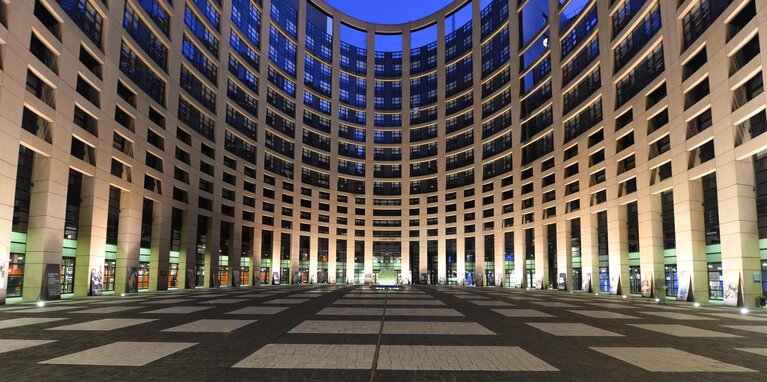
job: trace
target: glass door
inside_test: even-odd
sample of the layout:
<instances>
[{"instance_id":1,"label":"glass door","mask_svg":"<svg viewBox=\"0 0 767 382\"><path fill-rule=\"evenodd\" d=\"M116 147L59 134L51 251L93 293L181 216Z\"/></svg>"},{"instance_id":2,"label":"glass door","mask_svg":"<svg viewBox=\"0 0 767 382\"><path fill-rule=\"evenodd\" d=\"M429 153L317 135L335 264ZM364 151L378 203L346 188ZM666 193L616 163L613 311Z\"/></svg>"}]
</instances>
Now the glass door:
<instances>
[{"instance_id":1,"label":"glass door","mask_svg":"<svg viewBox=\"0 0 767 382\"><path fill-rule=\"evenodd\" d=\"M104 291L115 291L115 284L116 260L105 260L104 271L104 276L103 285Z\"/></svg>"},{"instance_id":2,"label":"glass door","mask_svg":"<svg viewBox=\"0 0 767 382\"><path fill-rule=\"evenodd\" d=\"M61 279L61 294L69 294L73 293L74 283L75 261L75 257L63 257L62 260L60 277Z\"/></svg>"},{"instance_id":3,"label":"glass door","mask_svg":"<svg viewBox=\"0 0 767 382\"><path fill-rule=\"evenodd\" d=\"M629 269L630 293L638 295L641 294L641 281L640 266L630 266Z\"/></svg>"},{"instance_id":4,"label":"glass door","mask_svg":"<svg viewBox=\"0 0 767 382\"><path fill-rule=\"evenodd\" d=\"M138 275L138 290L145 290L149 288L150 264L146 262L142 262L139 264Z\"/></svg>"},{"instance_id":5,"label":"glass door","mask_svg":"<svg viewBox=\"0 0 767 382\"><path fill-rule=\"evenodd\" d=\"M179 270L178 264L171 263L169 268L168 283L168 287L171 288L177 288L178 284L178 268Z\"/></svg>"},{"instance_id":6,"label":"glass door","mask_svg":"<svg viewBox=\"0 0 767 382\"><path fill-rule=\"evenodd\" d=\"M9 261L8 276L7 288L6 293L7 297L21 297L23 288L24 264L24 253L11 253Z\"/></svg>"},{"instance_id":7,"label":"glass door","mask_svg":"<svg viewBox=\"0 0 767 382\"><path fill-rule=\"evenodd\" d=\"M722 267L722 263L708 263L708 275L709 297L710 300L723 300L723 286Z\"/></svg>"}]
</instances>

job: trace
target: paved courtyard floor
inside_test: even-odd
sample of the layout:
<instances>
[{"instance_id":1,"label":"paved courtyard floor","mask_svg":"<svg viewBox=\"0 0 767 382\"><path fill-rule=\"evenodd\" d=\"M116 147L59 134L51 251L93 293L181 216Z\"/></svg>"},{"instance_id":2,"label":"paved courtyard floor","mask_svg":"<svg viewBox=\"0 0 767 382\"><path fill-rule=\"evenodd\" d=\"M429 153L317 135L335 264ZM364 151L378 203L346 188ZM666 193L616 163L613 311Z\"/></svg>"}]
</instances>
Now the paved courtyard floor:
<instances>
[{"instance_id":1,"label":"paved courtyard floor","mask_svg":"<svg viewBox=\"0 0 767 382\"><path fill-rule=\"evenodd\" d=\"M550 291L532 291L493 288L412 286L398 291L383 292L360 286L295 286L205 289L80 298L51 302L40 308L31 303L0 306L0 381L437 381L767 381L767 311L755 311L745 315L733 308L675 303L657 304L654 300Z\"/></svg>"}]
</instances>

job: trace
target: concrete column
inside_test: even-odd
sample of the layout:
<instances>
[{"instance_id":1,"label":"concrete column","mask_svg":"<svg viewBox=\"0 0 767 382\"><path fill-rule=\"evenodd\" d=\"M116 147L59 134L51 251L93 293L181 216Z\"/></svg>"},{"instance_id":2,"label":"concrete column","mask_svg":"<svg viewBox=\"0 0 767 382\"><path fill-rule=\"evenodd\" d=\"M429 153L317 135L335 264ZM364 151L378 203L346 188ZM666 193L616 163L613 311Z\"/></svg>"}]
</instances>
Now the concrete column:
<instances>
[{"instance_id":1,"label":"concrete column","mask_svg":"<svg viewBox=\"0 0 767 382\"><path fill-rule=\"evenodd\" d=\"M120 199L120 209L115 281L115 293L126 293L131 290L130 285L138 280L136 279L139 265L141 213L143 200L140 194L122 191Z\"/></svg>"},{"instance_id":2,"label":"concrete column","mask_svg":"<svg viewBox=\"0 0 767 382\"><path fill-rule=\"evenodd\" d=\"M539 289L545 289L548 287L548 265L547 230L546 226L540 225L535 225L535 258L534 283L539 283ZM536 287L535 284L528 287Z\"/></svg>"},{"instance_id":3,"label":"concrete column","mask_svg":"<svg viewBox=\"0 0 767 382\"><path fill-rule=\"evenodd\" d=\"M243 252L247 251L250 252L250 249L242 248L242 225L235 222L232 225L231 240L229 246L229 282L228 286L237 287L241 286L242 275L241 257L243 256ZM236 273L237 277L234 277Z\"/></svg>"},{"instance_id":4,"label":"concrete column","mask_svg":"<svg viewBox=\"0 0 767 382\"><path fill-rule=\"evenodd\" d=\"M505 235L497 229L494 238L495 249L494 256L495 278L495 286L503 286L505 281L504 263L505 251Z\"/></svg>"},{"instance_id":5,"label":"concrete column","mask_svg":"<svg viewBox=\"0 0 767 382\"><path fill-rule=\"evenodd\" d=\"M662 227L661 206L660 195L649 195L649 190L645 190L638 200L638 213L640 244L640 263L641 279L643 284L647 282L650 278L653 283L654 296L658 298L665 298L665 276L663 246Z\"/></svg>"},{"instance_id":6,"label":"concrete column","mask_svg":"<svg viewBox=\"0 0 767 382\"><path fill-rule=\"evenodd\" d=\"M481 230L479 234L475 233L475 268L474 283L478 286L483 286L485 283L485 277L484 254L484 237Z\"/></svg>"},{"instance_id":7,"label":"concrete column","mask_svg":"<svg viewBox=\"0 0 767 382\"><path fill-rule=\"evenodd\" d=\"M457 285L465 285L466 279L465 275L466 269L466 265L465 256L466 252L465 239L461 233L456 240L456 253L457 281Z\"/></svg>"},{"instance_id":8,"label":"concrete column","mask_svg":"<svg viewBox=\"0 0 767 382\"><path fill-rule=\"evenodd\" d=\"M591 292L598 291L598 279L599 275L598 270L597 232L596 216L592 215L588 209L584 209L581 218L581 278L582 284L580 289L584 292Z\"/></svg>"},{"instance_id":9,"label":"concrete column","mask_svg":"<svg viewBox=\"0 0 767 382\"><path fill-rule=\"evenodd\" d=\"M208 218L208 228L206 236L206 244L204 256L204 271L205 277L208 281L203 287L219 287L218 277L219 265L220 243L220 227L221 221L219 216L215 215L212 217Z\"/></svg>"},{"instance_id":10,"label":"concrete column","mask_svg":"<svg viewBox=\"0 0 767 382\"><path fill-rule=\"evenodd\" d=\"M622 205L615 205L608 208L607 213L608 241L609 272L611 291L615 289L615 294L629 294L629 288L628 242L627 227L627 218L626 207ZM614 283L619 283L619 285L614 285Z\"/></svg>"},{"instance_id":11,"label":"concrete column","mask_svg":"<svg viewBox=\"0 0 767 382\"><path fill-rule=\"evenodd\" d=\"M565 220L557 225L557 280L559 280L560 274L565 273L565 290L573 290L574 288L572 277L572 250L571 227L571 220Z\"/></svg>"},{"instance_id":12,"label":"concrete column","mask_svg":"<svg viewBox=\"0 0 767 382\"><path fill-rule=\"evenodd\" d=\"M85 296L90 294L91 278L91 272L100 272L103 276L106 240L107 213L109 200L109 186L108 181L83 175L80 199L80 215L78 231L77 252L75 266L74 292L75 296Z\"/></svg>"},{"instance_id":13,"label":"concrete column","mask_svg":"<svg viewBox=\"0 0 767 382\"><path fill-rule=\"evenodd\" d=\"M250 285L260 285L261 270L262 260L264 258L263 253L262 241L263 237L261 229L255 228L253 230L253 246L251 254L251 281Z\"/></svg>"},{"instance_id":14,"label":"concrete column","mask_svg":"<svg viewBox=\"0 0 767 382\"><path fill-rule=\"evenodd\" d=\"M754 188L755 187L754 170L751 160L734 160L719 167L717 173L717 179L719 210L726 212L720 215L720 225L722 260L724 280L725 296L729 285L736 285L740 281L742 288L741 295L742 305L751 307L755 306L755 299L762 294L761 283L754 282L754 273L761 272L760 263L758 237L758 229Z\"/></svg>"},{"instance_id":15,"label":"concrete column","mask_svg":"<svg viewBox=\"0 0 767 382\"><path fill-rule=\"evenodd\" d=\"M700 302L708 302L707 267L702 187L701 180L688 181L684 180L674 186L674 204L676 239L677 268L679 277L680 288L684 282L683 278L691 278L688 299Z\"/></svg>"},{"instance_id":16,"label":"concrete column","mask_svg":"<svg viewBox=\"0 0 767 382\"><path fill-rule=\"evenodd\" d=\"M197 220L197 215L188 211L182 211L182 226L180 238L179 255L179 264L178 289L190 289L195 287L196 246Z\"/></svg>"},{"instance_id":17,"label":"concrete column","mask_svg":"<svg viewBox=\"0 0 767 382\"><path fill-rule=\"evenodd\" d=\"M412 276L410 273L410 240L401 240L401 284L407 284L412 283Z\"/></svg>"},{"instance_id":18,"label":"concrete column","mask_svg":"<svg viewBox=\"0 0 767 382\"><path fill-rule=\"evenodd\" d=\"M25 271L23 301L33 301L45 297L44 284L44 272L46 264L61 264L61 257L63 242L63 233L69 169L67 164L51 158L36 155L33 168L31 194L25 263Z\"/></svg>"},{"instance_id":19,"label":"concrete column","mask_svg":"<svg viewBox=\"0 0 767 382\"><path fill-rule=\"evenodd\" d=\"M438 274L438 283L443 280L447 283L447 276L446 245L446 241L444 237L445 236L441 236L437 241L438 261L438 270L437 268Z\"/></svg>"},{"instance_id":20,"label":"concrete column","mask_svg":"<svg viewBox=\"0 0 767 382\"><path fill-rule=\"evenodd\" d=\"M317 235L310 235L309 262L309 282L316 282L317 278L318 266L318 239Z\"/></svg>"},{"instance_id":21,"label":"concrete column","mask_svg":"<svg viewBox=\"0 0 767 382\"><path fill-rule=\"evenodd\" d=\"M348 284L354 284L354 242L353 238L346 239L347 251L347 271L346 275Z\"/></svg>"},{"instance_id":22,"label":"concrete column","mask_svg":"<svg viewBox=\"0 0 767 382\"><path fill-rule=\"evenodd\" d=\"M527 287L525 280L525 255L526 257L525 248L525 233L524 229L517 229L514 236L515 246L515 268L514 275L515 279L514 281L517 288L523 288Z\"/></svg>"},{"instance_id":23,"label":"concrete column","mask_svg":"<svg viewBox=\"0 0 767 382\"><path fill-rule=\"evenodd\" d=\"M154 203L153 209L150 260L150 274L149 291L162 291L168 289L170 247L170 243L168 239L170 235L171 225L172 206L167 204L159 203Z\"/></svg>"},{"instance_id":24,"label":"concrete column","mask_svg":"<svg viewBox=\"0 0 767 382\"><path fill-rule=\"evenodd\" d=\"M419 273L417 276L420 283L420 275L427 273L427 259L428 261L427 254L427 240L422 240L424 239L419 238Z\"/></svg>"}]
</instances>

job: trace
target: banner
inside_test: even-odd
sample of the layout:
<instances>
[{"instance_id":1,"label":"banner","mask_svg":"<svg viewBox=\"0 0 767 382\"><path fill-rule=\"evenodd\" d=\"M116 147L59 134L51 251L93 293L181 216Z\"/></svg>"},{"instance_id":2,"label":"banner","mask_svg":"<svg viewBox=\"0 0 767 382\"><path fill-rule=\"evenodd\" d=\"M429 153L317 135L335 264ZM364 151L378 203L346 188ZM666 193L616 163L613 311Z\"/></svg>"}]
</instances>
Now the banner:
<instances>
[{"instance_id":1,"label":"banner","mask_svg":"<svg viewBox=\"0 0 767 382\"><path fill-rule=\"evenodd\" d=\"M646 297L649 298L654 297L653 286L653 274L650 272L645 272L641 280L641 293L642 297Z\"/></svg>"},{"instance_id":2,"label":"banner","mask_svg":"<svg viewBox=\"0 0 767 382\"><path fill-rule=\"evenodd\" d=\"M678 275L678 279L679 285L677 295L676 297L678 301L688 301L689 295L689 290L691 283L691 276L690 272L686 271L681 271Z\"/></svg>"},{"instance_id":3,"label":"banner","mask_svg":"<svg viewBox=\"0 0 767 382\"><path fill-rule=\"evenodd\" d=\"M558 285L557 286L558 290L566 290L566 273L559 273L558 281Z\"/></svg>"},{"instance_id":4,"label":"banner","mask_svg":"<svg viewBox=\"0 0 767 382\"><path fill-rule=\"evenodd\" d=\"M741 285L740 272L728 272L724 274L724 294L723 301L724 305L731 306L738 306L741 299L740 294L742 290Z\"/></svg>"},{"instance_id":5,"label":"banner","mask_svg":"<svg viewBox=\"0 0 767 382\"><path fill-rule=\"evenodd\" d=\"M611 276L610 279L610 294L617 295L621 294L620 285L620 275L616 275L618 276Z\"/></svg>"},{"instance_id":6,"label":"banner","mask_svg":"<svg viewBox=\"0 0 767 382\"><path fill-rule=\"evenodd\" d=\"M128 272L126 292L129 293L138 293L138 268L134 267L130 267L127 272Z\"/></svg>"},{"instance_id":7,"label":"banner","mask_svg":"<svg viewBox=\"0 0 767 382\"><path fill-rule=\"evenodd\" d=\"M103 277L101 268L92 268L91 271L90 296L98 296L102 294L103 286L102 281L103 283Z\"/></svg>"},{"instance_id":8,"label":"banner","mask_svg":"<svg viewBox=\"0 0 767 382\"><path fill-rule=\"evenodd\" d=\"M45 267L43 280L44 284L41 299L46 300L59 300L61 293L61 266L58 264L46 264Z\"/></svg>"},{"instance_id":9,"label":"banner","mask_svg":"<svg viewBox=\"0 0 767 382\"><path fill-rule=\"evenodd\" d=\"M273 285L280 285L280 276L279 272L273 272Z\"/></svg>"},{"instance_id":10,"label":"banner","mask_svg":"<svg viewBox=\"0 0 767 382\"><path fill-rule=\"evenodd\" d=\"M584 276L582 284L582 291L587 293L591 293L592 291L592 273L588 272L584 274Z\"/></svg>"}]
</instances>

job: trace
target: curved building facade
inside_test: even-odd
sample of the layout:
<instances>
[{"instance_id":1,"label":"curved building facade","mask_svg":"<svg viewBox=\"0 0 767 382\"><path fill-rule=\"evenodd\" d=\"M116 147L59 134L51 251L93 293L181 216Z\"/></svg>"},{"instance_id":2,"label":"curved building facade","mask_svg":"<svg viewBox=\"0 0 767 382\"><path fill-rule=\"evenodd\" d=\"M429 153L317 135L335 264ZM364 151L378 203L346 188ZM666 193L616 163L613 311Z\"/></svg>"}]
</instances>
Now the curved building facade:
<instances>
[{"instance_id":1,"label":"curved building facade","mask_svg":"<svg viewBox=\"0 0 767 382\"><path fill-rule=\"evenodd\" d=\"M380 269L394 269L403 283L553 288L753 305L767 292L767 130L761 47L767 25L766 0L456 0L434 14L406 24L373 24L347 16L321 0L33 0L0 2L0 158L0 263L6 265L0 283L8 296L31 300L74 294L282 283L374 283Z\"/></svg>"}]
</instances>

